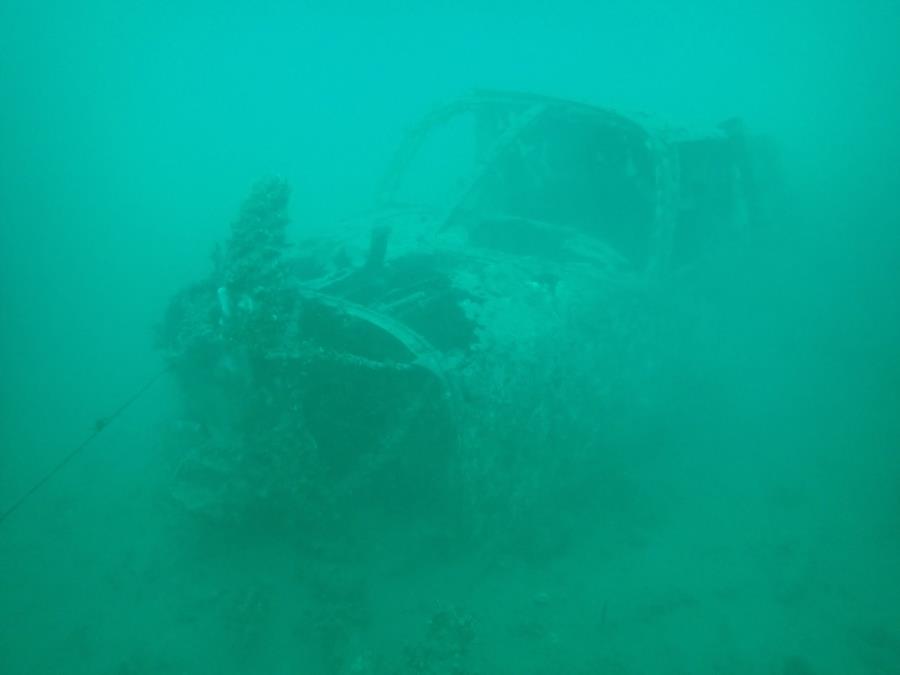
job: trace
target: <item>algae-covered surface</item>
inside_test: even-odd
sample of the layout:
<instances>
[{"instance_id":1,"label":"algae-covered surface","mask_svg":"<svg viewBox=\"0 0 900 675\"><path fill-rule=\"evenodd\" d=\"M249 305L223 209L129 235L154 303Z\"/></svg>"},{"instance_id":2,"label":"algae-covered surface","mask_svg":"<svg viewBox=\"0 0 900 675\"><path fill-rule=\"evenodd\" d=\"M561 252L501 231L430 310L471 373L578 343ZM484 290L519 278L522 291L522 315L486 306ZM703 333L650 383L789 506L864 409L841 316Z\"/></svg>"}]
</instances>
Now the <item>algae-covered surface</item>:
<instances>
[{"instance_id":1,"label":"algae-covered surface","mask_svg":"<svg viewBox=\"0 0 900 675\"><path fill-rule=\"evenodd\" d=\"M36 3L6 0L0 11L0 673L371 675L886 675L900 672L900 251L897 9L890 2L802 2L781 8L727 2L541 3L284 2Z\"/></svg>"}]
</instances>

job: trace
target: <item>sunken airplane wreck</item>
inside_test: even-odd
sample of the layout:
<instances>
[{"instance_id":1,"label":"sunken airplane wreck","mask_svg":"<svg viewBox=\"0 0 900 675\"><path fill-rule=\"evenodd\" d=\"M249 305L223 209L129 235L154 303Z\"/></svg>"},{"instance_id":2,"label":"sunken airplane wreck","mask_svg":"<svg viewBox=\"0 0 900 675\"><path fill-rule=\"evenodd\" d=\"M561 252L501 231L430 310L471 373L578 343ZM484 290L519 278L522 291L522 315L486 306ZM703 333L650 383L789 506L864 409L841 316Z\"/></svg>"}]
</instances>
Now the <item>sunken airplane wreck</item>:
<instances>
[{"instance_id":1,"label":"sunken airplane wreck","mask_svg":"<svg viewBox=\"0 0 900 675\"><path fill-rule=\"evenodd\" d=\"M654 283L702 264L724 242L760 227L763 216L760 156L735 122L704 132L686 132L602 108L531 95L479 92L433 112L409 133L383 179L373 213L328 235L287 243L289 188L280 178L261 181L246 199L208 278L180 292L171 302L159 336L183 394L183 416L172 432L175 501L190 512L225 525L286 523L294 527L347 527L401 514L411 518L438 510L476 514L482 528L490 521L513 533L519 519L532 528L542 505L580 498L608 468L604 458L636 441L672 379L665 373L678 317L653 294Z\"/></svg>"}]
</instances>

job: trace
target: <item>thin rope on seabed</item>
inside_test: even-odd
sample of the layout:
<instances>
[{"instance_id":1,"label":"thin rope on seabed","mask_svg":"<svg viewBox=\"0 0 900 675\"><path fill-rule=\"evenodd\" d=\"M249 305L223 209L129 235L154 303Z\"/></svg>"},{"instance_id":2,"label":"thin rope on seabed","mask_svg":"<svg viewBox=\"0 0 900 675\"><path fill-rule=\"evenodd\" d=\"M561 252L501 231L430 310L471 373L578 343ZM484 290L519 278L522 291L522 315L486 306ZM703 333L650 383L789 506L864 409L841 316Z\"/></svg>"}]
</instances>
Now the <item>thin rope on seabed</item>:
<instances>
[{"instance_id":1,"label":"thin rope on seabed","mask_svg":"<svg viewBox=\"0 0 900 675\"><path fill-rule=\"evenodd\" d=\"M132 405L140 399L160 378L171 370L171 364L158 372L152 377L135 393L122 404L109 416L99 418L95 421L93 431L76 447L63 457L48 471L33 484L8 508L0 514L0 525L12 515L77 456L90 445L105 430Z\"/></svg>"}]
</instances>

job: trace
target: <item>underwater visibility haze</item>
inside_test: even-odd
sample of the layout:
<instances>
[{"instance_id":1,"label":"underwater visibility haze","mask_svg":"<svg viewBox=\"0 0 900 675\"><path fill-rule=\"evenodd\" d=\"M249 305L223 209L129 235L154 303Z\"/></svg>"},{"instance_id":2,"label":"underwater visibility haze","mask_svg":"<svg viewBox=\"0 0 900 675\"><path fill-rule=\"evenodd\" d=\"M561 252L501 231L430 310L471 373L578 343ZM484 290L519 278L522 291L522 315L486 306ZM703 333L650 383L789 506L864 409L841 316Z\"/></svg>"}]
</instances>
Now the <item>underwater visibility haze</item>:
<instances>
[{"instance_id":1,"label":"underwater visibility haze","mask_svg":"<svg viewBox=\"0 0 900 675\"><path fill-rule=\"evenodd\" d=\"M456 2L32 2L4 0L0 13L0 673L371 675L886 675L900 672L900 94L899 6L886 0L797 2Z\"/></svg>"}]
</instances>

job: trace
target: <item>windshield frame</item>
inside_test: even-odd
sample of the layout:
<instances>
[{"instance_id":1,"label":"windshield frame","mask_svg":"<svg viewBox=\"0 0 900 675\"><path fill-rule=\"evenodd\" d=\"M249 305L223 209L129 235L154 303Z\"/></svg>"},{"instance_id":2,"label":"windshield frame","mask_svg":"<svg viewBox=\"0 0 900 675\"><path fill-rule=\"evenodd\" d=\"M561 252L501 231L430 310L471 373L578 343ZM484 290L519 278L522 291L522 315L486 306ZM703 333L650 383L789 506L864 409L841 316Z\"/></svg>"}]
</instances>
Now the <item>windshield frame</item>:
<instances>
[{"instance_id":1,"label":"windshield frame","mask_svg":"<svg viewBox=\"0 0 900 675\"><path fill-rule=\"evenodd\" d=\"M648 121L600 107L529 94L508 94L500 92L478 92L437 109L427 115L407 133L379 186L376 200L381 208L399 208L412 206L401 202L396 197L419 151L433 130L457 116L469 113L506 116L506 126L483 148L479 148L479 159L473 172L452 195L449 206L432 208L439 213L437 231L443 231L471 221L472 206L487 178L496 168L497 161L535 125L545 122L549 117L574 118L578 123L605 129L617 129L641 141L647 149L653 178L652 215L647 227L647 253L644 261L632 261L639 267L654 271L664 267L668 257L665 253L672 238L674 221L672 209L677 191L677 159L672 156L672 150ZM563 230L568 226L563 223L545 222L547 227ZM419 208L430 208L424 204Z\"/></svg>"}]
</instances>

